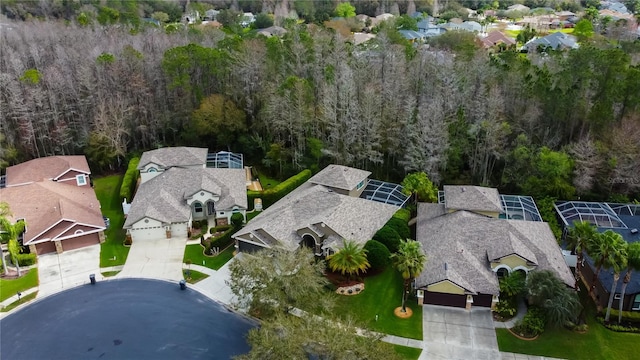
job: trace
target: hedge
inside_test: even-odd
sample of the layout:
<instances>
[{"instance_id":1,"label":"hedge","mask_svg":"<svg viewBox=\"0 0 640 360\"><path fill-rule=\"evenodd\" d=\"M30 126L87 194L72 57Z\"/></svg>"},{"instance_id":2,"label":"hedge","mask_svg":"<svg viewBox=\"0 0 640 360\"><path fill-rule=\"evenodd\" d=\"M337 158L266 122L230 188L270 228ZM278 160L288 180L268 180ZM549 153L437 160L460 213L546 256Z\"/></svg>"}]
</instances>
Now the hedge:
<instances>
[{"instance_id":1,"label":"hedge","mask_svg":"<svg viewBox=\"0 0 640 360\"><path fill-rule=\"evenodd\" d=\"M137 168L140 161L140 157L133 157L129 162L128 167L121 184L120 191L120 196L121 200L126 198L129 203L132 201L139 174Z\"/></svg>"},{"instance_id":2,"label":"hedge","mask_svg":"<svg viewBox=\"0 0 640 360\"><path fill-rule=\"evenodd\" d=\"M393 228L398 234L402 240L409 239L411 236L411 231L409 227L407 222L401 219L396 217L393 217L384 225Z\"/></svg>"},{"instance_id":3,"label":"hedge","mask_svg":"<svg viewBox=\"0 0 640 360\"><path fill-rule=\"evenodd\" d=\"M16 257L20 266L27 266L34 265L36 262L36 254L17 254Z\"/></svg>"},{"instance_id":4,"label":"hedge","mask_svg":"<svg viewBox=\"0 0 640 360\"><path fill-rule=\"evenodd\" d=\"M624 321L628 321L640 324L640 312L624 311L622 313L622 320ZM613 320L617 321L619 313L620 312L616 309L612 308L611 311L610 315L610 319Z\"/></svg>"},{"instance_id":5,"label":"hedge","mask_svg":"<svg viewBox=\"0 0 640 360\"><path fill-rule=\"evenodd\" d=\"M411 217L411 211L407 209L403 208L401 209L399 209L393 216L393 218L398 218L406 222L407 223L410 221Z\"/></svg>"},{"instance_id":6,"label":"hedge","mask_svg":"<svg viewBox=\"0 0 640 360\"><path fill-rule=\"evenodd\" d=\"M218 247L222 249L226 248L229 245L233 242L232 235L234 232L234 227L230 225L223 225L212 228L213 232L222 230L226 231L224 233L214 238L210 238L208 243L205 246L205 254L210 255L212 254L211 248Z\"/></svg>"},{"instance_id":7,"label":"hedge","mask_svg":"<svg viewBox=\"0 0 640 360\"><path fill-rule=\"evenodd\" d=\"M373 240L379 241L381 243L386 246L391 253L396 253L400 244L401 240L400 235L392 228L385 225L373 236Z\"/></svg>"},{"instance_id":8,"label":"hedge","mask_svg":"<svg viewBox=\"0 0 640 360\"><path fill-rule=\"evenodd\" d=\"M251 190L247 191L249 210L253 209L254 203L254 199L258 198L262 198L262 206L264 210L279 200L312 177L312 173L310 170L306 169L275 186L275 187L260 191L253 191Z\"/></svg>"},{"instance_id":9,"label":"hedge","mask_svg":"<svg viewBox=\"0 0 640 360\"><path fill-rule=\"evenodd\" d=\"M378 241L374 240L370 240L365 244L364 248L367 252L366 256L372 270L381 270L385 268L390 262L390 253L387 247L383 244Z\"/></svg>"}]
</instances>

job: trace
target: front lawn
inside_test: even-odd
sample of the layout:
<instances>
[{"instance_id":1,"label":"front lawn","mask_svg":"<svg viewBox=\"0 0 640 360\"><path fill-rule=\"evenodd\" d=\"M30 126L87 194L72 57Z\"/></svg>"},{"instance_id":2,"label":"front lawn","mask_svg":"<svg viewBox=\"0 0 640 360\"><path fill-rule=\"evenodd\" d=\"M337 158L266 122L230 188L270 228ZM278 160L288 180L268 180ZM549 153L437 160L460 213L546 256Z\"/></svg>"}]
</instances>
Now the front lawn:
<instances>
[{"instance_id":1,"label":"front lawn","mask_svg":"<svg viewBox=\"0 0 640 360\"><path fill-rule=\"evenodd\" d=\"M187 282L191 284L194 284L208 277L209 275L193 270L189 270L185 269L184 271L183 269L183 273ZM189 278L185 277L187 276L187 271L189 271Z\"/></svg>"},{"instance_id":2,"label":"front lawn","mask_svg":"<svg viewBox=\"0 0 640 360\"><path fill-rule=\"evenodd\" d=\"M35 299L37 295L37 291L34 292L29 294L25 296L23 296L18 300L8 305L0 310L0 312L8 312L12 310L16 307L20 305L31 301Z\"/></svg>"},{"instance_id":3,"label":"front lawn","mask_svg":"<svg viewBox=\"0 0 640 360\"><path fill-rule=\"evenodd\" d=\"M399 345L391 345L393 346L395 351L402 359L411 360L417 360L421 354L422 350L422 349L410 347L407 347Z\"/></svg>"},{"instance_id":4,"label":"front lawn","mask_svg":"<svg viewBox=\"0 0 640 360\"><path fill-rule=\"evenodd\" d=\"M413 316L407 319L400 319L394 315L394 309L401 306L403 280L400 274L394 269L390 267L383 272L377 275L365 278L365 290L358 295L350 296L337 295L335 313L343 317L352 317L373 331L414 339L422 340L422 307L418 305L414 299L407 300L407 306L413 310ZM376 315L379 316L376 322Z\"/></svg>"},{"instance_id":5,"label":"front lawn","mask_svg":"<svg viewBox=\"0 0 640 360\"><path fill-rule=\"evenodd\" d=\"M259 180L264 191L265 190L274 187L279 184L280 184L281 181L271 178L264 174L260 172L258 175Z\"/></svg>"},{"instance_id":6,"label":"front lawn","mask_svg":"<svg viewBox=\"0 0 640 360\"><path fill-rule=\"evenodd\" d=\"M17 294L17 292L22 292L28 289L38 286L38 271L37 267L32 269L28 270L28 273L16 279L0 279L0 301L3 301Z\"/></svg>"},{"instance_id":7,"label":"front lawn","mask_svg":"<svg viewBox=\"0 0 640 360\"><path fill-rule=\"evenodd\" d=\"M233 257L233 253L235 249L233 245L228 246L225 250L221 251L216 257L204 256L204 248L199 244L194 244L192 245L186 245L183 261L185 264L187 260L191 260L192 264L203 266L216 270L220 269L223 265L227 263Z\"/></svg>"},{"instance_id":8,"label":"front lawn","mask_svg":"<svg viewBox=\"0 0 640 360\"><path fill-rule=\"evenodd\" d=\"M100 267L107 267L121 265L125 263L130 248L124 246L125 230L123 230L124 216L119 195L120 186L122 182L123 175L113 175L100 178L94 180L94 187L97 197L100 202L102 214L110 219L110 227L105 231L106 241L101 246L100 263Z\"/></svg>"},{"instance_id":9,"label":"front lawn","mask_svg":"<svg viewBox=\"0 0 640 360\"><path fill-rule=\"evenodd\" d=\"M617 360L628 359L637 359L640 352L640 334L614 332L601 325L595 318L595 307L591 301L586 301L586 296L582 295L582 304L587 303L587 323L589 328L585 335L564 329L548 329L535 341L525 341L517 339L505 329L496 329L498 343L500 351L513 352L525 354L570 359L613 359ZM582 287L581 295L587 291Z\"/></svg>"}]
</instances>

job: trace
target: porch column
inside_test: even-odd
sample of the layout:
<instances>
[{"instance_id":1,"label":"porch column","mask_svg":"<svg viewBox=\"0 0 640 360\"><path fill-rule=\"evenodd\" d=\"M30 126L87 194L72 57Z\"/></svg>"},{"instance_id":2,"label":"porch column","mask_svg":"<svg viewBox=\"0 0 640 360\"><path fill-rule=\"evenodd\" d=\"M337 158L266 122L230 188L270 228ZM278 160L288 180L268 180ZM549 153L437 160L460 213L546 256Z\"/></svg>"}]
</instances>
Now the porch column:
<instances>
[{"instance_id":1,"label":"porch column","mask_svg":"<svg viewBox=\"0 0 640 360\"><path fill-rule=\"evenodd\" d=\"M473 302L473 296L471 295L467 295L466 304L465 308L466 310L470 310L472 306Z\"/></svg>"},{"instance_id":2,"label":"porch column","mask_svg":"<svg viewBox=\"0 0 640 360\"><path fill-rule=\"evenodd\" d=\"M100 243L104 243L106 240L106 238L104 233L103 231L98 233L99 237L99 241Z\"/></svg>"},{"instance_id":3,"label":"porch column","mask_svg":"<svg viewBox=\"0 0 640 360\"><path fill-rule=\"evenodd\" d=\"M424 295L424 291L422 290L417 290L417 297L418 305L423 305Z\"/></svg>"}]
</instances>

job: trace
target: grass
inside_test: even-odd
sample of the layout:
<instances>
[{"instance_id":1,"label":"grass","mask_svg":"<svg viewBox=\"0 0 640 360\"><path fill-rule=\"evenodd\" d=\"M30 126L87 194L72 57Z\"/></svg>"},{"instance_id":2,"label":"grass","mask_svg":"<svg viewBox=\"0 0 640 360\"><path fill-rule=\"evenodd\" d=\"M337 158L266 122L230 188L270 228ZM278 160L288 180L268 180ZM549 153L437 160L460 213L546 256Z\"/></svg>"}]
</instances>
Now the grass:
<instances>
[{"instance_id":1,"label":"grass","mask_svg":"<svg viewBox=\"0 0 640 360\"><path fill-rule=\"evenodd\" d=\"M191 284L194 284L208 277L209 275L193 270L189 270L190 272L190 277L186 279L186 271L188 270L183 270L185 277L186 281Z\"/></svg>"},{"instance_id":2,"label":"grass","mask_svg":"<svg viewBox=\"0 0 640 360\"><path fill-rule=\"evenodd\" d=\"M392 345L395 351L402 359L413 360L417 360L419 357L423 349L402 346L400 345Z\"/></svg>"},{"instance_id":3,"label":"grass","mask_svg":"<svg viewBox=\"0 0 640 360\"><path fill-rule=\"evenodd\" d=\"M37 291L32 293L25 296L21 297L21 299L14 302L1 309L0 312L7 312L24 303L26 303L36 298L38 292Z\"/></svg>"},{"instance_id":4,"label":"grass","mask_svg":"<svg viewBox=\"0 0 640 360\"><path fill-rule=\"evenodd\" d=\"M501 351L568 359L637 359L640 352L640 334L613 332L601 325L595 318L596 311L592 301L586 298L586 291L582 288L581 295L583 304L588 304L586 314L589 329L586 333L582 334L565 329L548 329L535 341L525 341L517 339L505 329L496 329L498 344Z\"/></svg>"},{"instance_id":5,"label":"grass","mask_svg":"<svg viewBox=\"0 0 640 360\"><path fill-rule=\"evenodd\" d=\"M102 214L110 219L110 226L105 232L106 240L101 246L100 263L100 267L107 267L125 264L125 262L130 248L124 246L123 243L125 236L125 230L121 229L124 223L124 216L119 195L119 191L122 181L123 175L113 175L100 178L94 180L94 187L97 197L100 202Z\"/></svg>"},{"instance_id":6,"label":"grass","mask_svg":"<svg viewBox=\"0 0 640 360\"><path fill-rule=\"evenodd\" d=\"M27 274L20 277L16 279L0 279L0 301L4 301L12 296L16 295L17 292L22 292L28 289L38 286L38 270L35 268L29 270Z\"/></svg>"},{"instance_id":7,"label":"grass","mask_svg":"<svg viewBox=\"0 0 640 360\"><path fill-rule=\"evenodd\" d=\"M266 175L262 173L259 173L258 176L260 182L263 189L265 190L274 187L280 183L281 181L271 178Z\"/></svg>"},{"instance_id":8,"label":"grass","mask_svg":"<svg viewBox=\"0 0 640 360\"><path fill-rule=\"evenodd\" d=\"M108 271L106 272L102 272L103 277L111 277L116 275L121 271Z\"/></svg>"},{"instance_id":9,"label":"grass","mask_svg":"<svg viewBox=\"0 0 640 360\"><path fill-rule=\"evenodd\" d=\"M204 248L199 244L192 245L186 245L183 261L190 260L192 264L203 266L216 270L218 270L232 258L233 258L233 253L235 249L233 245L231 245L214 257L205 256L203 252Z\"/></svg>"},{"instance_id":10,"label":"grass","mask_svg":"<svg viewBox=\"0 0 640 360\"><path fill-rule=\"evenodd\" d=\"M383 333L409 338L422 340L422 308L413 300L407 300L407 306L413 310L413 316L407 319L400 319L394 315L394 309L401 306L403 280L400 274L394 269L390 267L383 272L377 275L365 278L365 290L360 294L353 296L335 295L338 297L334 313L344 316L349 316L359 321L371 330ZM374 320L378 314L378 321Z\"/></svg>"},{"instance_id":11,"label":"grass","mask_svg":"<svg viewBox=\"0 0 640 360\"><path fill-rule=\"evenodd\" d=\"M560 32L568 34L572 34L574 30L573 28L562 28L560 29L553 29L547 30L543 32L539 32L537 36L544 36L547 34L555 33L556 32ZM515 39L517 36L521 31L522 30L503 30L502 32L506 35Z\"/></svg>"},{"instance_id":12,"label":"grass","mask_svg":"<svg viewBox=\"0 0 640 360\"><path fill-rule=\"evenodd\" d=\"M247 223L248 222L262 212L260 211L254 211L246 214L247 219Z\"/></svg>"}]
</instances>

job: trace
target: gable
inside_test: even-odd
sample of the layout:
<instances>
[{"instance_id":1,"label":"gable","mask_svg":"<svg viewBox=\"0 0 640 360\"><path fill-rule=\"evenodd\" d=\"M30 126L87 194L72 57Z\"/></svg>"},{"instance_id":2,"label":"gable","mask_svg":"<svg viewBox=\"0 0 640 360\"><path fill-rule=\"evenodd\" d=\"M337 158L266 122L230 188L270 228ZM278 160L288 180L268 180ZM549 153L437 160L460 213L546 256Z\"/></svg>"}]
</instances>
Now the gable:
<instances>
[{"instance_id":1,"label":"gable","mask_svg":"<svg viewBox=\"0 0 640 360\"><path fill-rule=\"evenodd\" d=\"M461 294L461 295L465 294L465 289L458 285L448 280L444 280L427 286L427 291L444 293L455 294Z\"/></svg>"},{"instance_id":2,"label":"gable","mask_svg":"<svg viewBox=\"0 0 640 360\"><path fill-rule=\"evenodd\" d=\"M491 268L494 269L501 265L505 265L512 269L519 267L531 268L532 267L527 260L516 254L512 254L499 259L495 260L491 262Z\"/></svg>"},{"instance_id":3,"label":"gable","mask_svg":"<svg viewBox=\"0 0 640 360\"><path fill-rule=\"evenodd\" d=\"M66 238L76 236L81 236L86 233L98 231L103 229L98 227L82 224L75 223L69 228L65 231L61 233L53 239Z\"/></svg>"}]
</instances>

